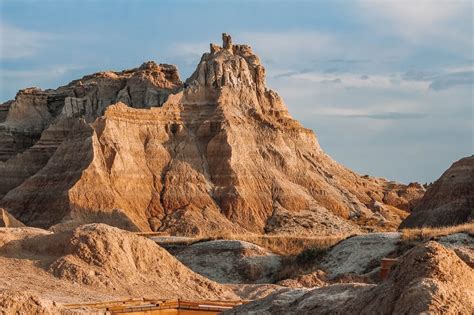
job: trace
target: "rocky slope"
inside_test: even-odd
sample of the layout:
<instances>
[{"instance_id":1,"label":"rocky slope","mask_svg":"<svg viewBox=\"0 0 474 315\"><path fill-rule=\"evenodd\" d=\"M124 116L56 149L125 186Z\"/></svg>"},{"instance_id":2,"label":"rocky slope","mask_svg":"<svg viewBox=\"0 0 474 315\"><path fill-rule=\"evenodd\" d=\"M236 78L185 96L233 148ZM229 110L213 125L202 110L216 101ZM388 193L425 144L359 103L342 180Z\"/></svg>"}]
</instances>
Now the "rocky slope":
<instances>
[{"instance_id":1,"label":"rocky slope","mask_svg":"<svg viewBox=\"0 0 474 315\"><path fill-rule=\"evenodd\" d=\"M231 289L210 280L191 271L165 250L150 240L132 233L102 224L91 224L78 227L73 231L54 233L35 228L0 228L0 314L22 314L39 313L58 314L52 306L60 307L64 304L109 301L136 298L167 299L185 298L195 300L234 300L238 299Z\"/></svg>"},{"instance_id":2,"label":"rocky slope","mask_svg":"<svg viewBox=\"0 0 474 315\"><path fill-rule=\"evenodd\" d=\"M193 271L219 283L271 283L273 274L281 267L281 257L263 248L251 243L235 240L214 240L216 241L201 242L188 246L181 250L172 252L177 259Z\"/></svg>"},{"instance_id":3,"label":"rocky slope","mask_svg":"<svg viewBox=\"0 0 474 315\"><path fill-rule=\"evenodd\" d=\"M447 226L456 225L472 221L474 220L474 156L469 156L462 159L452 164L450 168L444 172L438 180L430 186L420 202L413 211L401 224L400 228L407 228L429 226Z\"/></svg>"},{"instance_id":4,"label":"rocky slope","mask_svg":"<svg viewBox=\"0 0 474 315\"><path fill-rule=\"evenodd\" d=\"M371 284L335 284L312 290L302 289L297 289L282 291L267 297L233 309L225 314L288 314L292 313L305 314L448 314L471 314L474 307L474 271L462 261L455 254L438 243L432 241L413 248L402 256L398 264L391 273L389 279L377 285Z\"/></svg>"},{"instance_id":5,"label":"rocky slope","mask_svg":"<svg viewBox=\"0 0 474 315\"><path fill-rule=\"evenodd\" d=\"M5 132L0 140L1 159L0 166L0 204L21 221L29 225L44 227L65 223L104 222L132 230L158 230L178 234L196 235L224 231L236 233L246 231L308 235L352 232L362 229L388 230L396 228L425 192L419 184L404 185L378 178L358 175L334 161L322 151L313 132L303 127L290 116L281 98L265 86L265 69L249 46L232 44L230 36L223 34L223 47L211 43L210 53L205 53L193 75L182 85L174 66L147 63L136 69L120 72L105 72L92 75L55 90L28 89L20 92L14 101L1 106L9 109L2 127ZM17 134L28 139L21 147L13 147L11 143Z\"/></svg>"}]
</instances>

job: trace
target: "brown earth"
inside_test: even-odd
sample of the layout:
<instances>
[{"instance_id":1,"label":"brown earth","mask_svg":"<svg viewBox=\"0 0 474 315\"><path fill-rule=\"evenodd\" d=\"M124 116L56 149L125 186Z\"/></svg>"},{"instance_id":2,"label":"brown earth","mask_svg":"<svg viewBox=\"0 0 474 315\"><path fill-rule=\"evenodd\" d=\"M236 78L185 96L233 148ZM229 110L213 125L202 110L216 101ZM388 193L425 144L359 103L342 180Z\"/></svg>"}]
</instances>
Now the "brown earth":
<instances>
[{"instance_id":1,"label":"brown earth","mask_svg":"<svg viewBox=\"0 0 474 315\"><path fill-rule=\"evenodd\" d=\"M450 168L443 173L442 176L431 185L429 187L419 204L415 207L412 213L401 223L400 228L409 228L429 226L435 227L442 226L452 226L474 221L474 156L469 156L462 159L452 164Z\"/></svg>"},{"instance_id":2,"label":"brown earth","mask_svg":"<svg viewBox=\"0 0 474 315\"><path fill-rule=\"evenodd\" d=\"M253 312L260 314L287 314L291 313L306 314L438 314L471 314L474 309L474 270L467 265L452 251L435 242L431 241L416 247L404 254L396 267L392 270L389 279L377 285L369 284L341 284L331 285L309 291L298 289L287 291L282 291L275 294L229 311L227 314L237 314Z\"/></svg>"},{"instance_id":3,"label":"brown earth","mask_svg":"<svg viewBox=\"0 0 474 315\"><path fill-rule=\"evenodd\" d=\"M20 91L15 100L2 105L3 113L8 107L8 113L2 125L0 176L0 205L25 224L46 228L57 224L72 227L89 222L102 222L130 230L163 231L176 235L203 235L224 230L233 233L253 232L274 234L325 235L356 232L362 230L394 230L424 193L423 188L417 184L404 185L379 178L359 175L337 163L322 151L313 132L291 118L282 99L265 85L265 69L248 45L232 45L230 36L225 35L223 47L212 44L210 53L205 53L192 76L182 85L174 66L145 63L140 68L119 72L103 72L84 77L56 90L27 89ZM11 148L11 142L14 137L26 138L21 148Z\"/></svg>"},{"instance_id":4,"label":"brown earth","mask_svg":"<svg viewBox=\"0 0 474 315\"><path fill-rule=\"evenodd\" d=\"M12 312L31 306L29 301L38 297L48 305L53 302L60 306L66 303L77 303L105 301L135 298L168 299L184 298L193 300L213 300L238 299L231 289L209 280L191 271L165 250L150 240L116 228L101 224L91 224L82 226L70 232L55 233L33 228L0 228L0 311Z\"/></svg>"},{"instance_id":5,"label":"brown earth","mask_svg":"<svg viewBox=\"0 0 474 315\"><path fill-rule=\"evenodd\" d=\"M307 288L322 287L327 285L326 278L326 274L323 270L318 270L313 272L302 275L292 279L291 278L279 281L277 284L283 286L293 288L302 288L306 287Z\"/></svg>"}]
</instances>

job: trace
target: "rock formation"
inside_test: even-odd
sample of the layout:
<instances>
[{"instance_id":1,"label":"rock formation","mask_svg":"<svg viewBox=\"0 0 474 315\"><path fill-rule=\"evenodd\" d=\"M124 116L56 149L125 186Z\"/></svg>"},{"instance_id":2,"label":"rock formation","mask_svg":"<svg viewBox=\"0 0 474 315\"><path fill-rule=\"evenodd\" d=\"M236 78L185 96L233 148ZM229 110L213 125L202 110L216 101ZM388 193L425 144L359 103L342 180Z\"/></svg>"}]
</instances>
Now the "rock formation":
<instances>
[{"instance_id":1,"label":"rock formation","mask_svg":"<svg viewBox=\"0 0 474 315\"><path fill-rule=\"evenodd\" d=\"M426 193L410 215L401 224L400 228L408 228L428 226L449 226L474 221L474 156L469 156L461 159L450 166L436 182L430 185Z\"/></svg>"},{"instance_id":2,"label":"rock formation","mask_svg":"<svg viewBox=\"0 0 474 315\"><path fill-rule=\"evenodd\" d=\"M25 225L19 221L17 220L4 209L0 209L0 215L1 213L0 220L0 227L24 227Z\"/></svg>"},{"instance_id":3,"label":"rock formation","mask_svg":"<svg viewBox=\"0 0 474 315\"><path fill-rule=\"evenodd\" d=\"M361 230L380 230L395 229L424 193L422 187L416 184L407 186L382 179L359 175L335 162L322 151L313 132L303 127L291 117L281 98L265 85L265 69L249 46L233 44L229 35L223 34L223 47L211 43L209 53L204 53L196 70L182 85L175 67L149 62L134 70L97 73L54 90L27 89L20 92L14 101L2 105L2 114L9 107L3 127L5 131L0 138L0 150L4 162L0 162L0 204L21 221L29 225L43 227L67 223L104 222L132 230L157 230L177 234L197 235L218 232L297 233L303 235L343 233ZM10 144L23 137L29 140L19 147Z\"/></svg>"},{"instance_id":4,"label":"rock formation","mask_svg":"<svg viewBox=\"0 0 474 315\"><path fill-rule=\"evenodd\" d=\"M474 271L456 256L452 251L445 248L438 243L432 241L413 248L402 256L398 264L391 273L389 279L377 285L371 284L339 284L331 285L309 291L300 289L279 292L275 294L225 312L225 314L287 314L291 313L306 314L442 314L471 314L474 307Z\"/></svg>"},{"instance_id":5,"label":"rock formation","mask_svg":"<svg viewBox=\"0 0 474 315\"><path fill-rule=\"evenodd\" d=\"M191 271L165 250L151 240L126 231L102 224L87 224L79 227L72 231L55 233L35 228L0 228L0 314L60 314L60 308L65 308L63 304L112 301L136 298L210 300L237 300L238 298L230 288L212 281Z\"/></svg>"},{"instance_id":6,"label":"rock formation","mask_svg":"<svg viewBox=\"0 0 474 315\"><path fill-rule=\"evenodd\" d=\"M271 283L273 274L281 267L281 257L269 251L254 244L242 241L234 240L214 240L216 241L201 242L191 245L183 249L179 250L175 253L176 258L186 266L195 272L219 283Z\"/></svg>"}]
</instances>

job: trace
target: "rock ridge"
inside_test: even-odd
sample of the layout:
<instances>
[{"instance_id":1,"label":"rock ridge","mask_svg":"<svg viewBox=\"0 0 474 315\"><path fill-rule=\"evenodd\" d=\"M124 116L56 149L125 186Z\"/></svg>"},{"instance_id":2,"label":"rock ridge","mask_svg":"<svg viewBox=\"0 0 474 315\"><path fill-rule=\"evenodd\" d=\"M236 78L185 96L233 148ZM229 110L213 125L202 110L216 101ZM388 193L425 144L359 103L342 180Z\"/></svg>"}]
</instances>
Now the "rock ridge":
<instances>
[{"instance_id":1,"label":"rock ridge","mask_svg":"<svg viewBox=\"0 0 474 315\"><path fill-rule=\"evenodd\" d=\"M0 205L21 221L33 226L48 227L58 224L78 224L92 222L103 222L133 230L156 230L178 235L206 235L225 230L232 233L255 232L260 233L313 235L356 232L362 230L394 230L425 192L420 185L405 185L379 178L358 175L334 161L321 149L314 133L292 118L280 96L265 86L265 69L248 45L234 45L230 36L223 33L223 46L210 44L210 52L204 53L194 73L182 85L175 66L146 62L136 69L119 72L101 72L72 82L67 86L41 93L52 95L65 95L64 104L55 106L56 117L47 119L40 140L21 154L0 163L0 180L8 174L8 183L0 193ZM35 105L15 102L27 112ZM27 119L24 123L19 115L17 120L23 125L34 124ZM33 154L40 149L41 155Z\"/></svg>"}]
</instances>

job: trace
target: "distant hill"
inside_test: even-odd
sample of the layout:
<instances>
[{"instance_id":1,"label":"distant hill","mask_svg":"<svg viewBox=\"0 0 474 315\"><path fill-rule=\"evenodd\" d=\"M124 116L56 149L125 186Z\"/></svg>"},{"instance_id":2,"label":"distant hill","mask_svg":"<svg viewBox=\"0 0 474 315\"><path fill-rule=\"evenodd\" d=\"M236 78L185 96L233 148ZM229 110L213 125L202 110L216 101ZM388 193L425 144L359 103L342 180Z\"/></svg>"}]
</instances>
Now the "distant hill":
<instances>
[{"instance_id":1,"label":"distant hill","mask_svg":"<svg viewBox=\"0 0 474 315\"><path fill-rule=\"evenodd\" d=\"M411 214L401 224L400 228L407 228L429 226L448 226L461 224L474 220L474 156L470 156L461 159L450 166L441 176L437 181L430 185L421 201L415 208Z\"/></svg>"}]
</instances>

